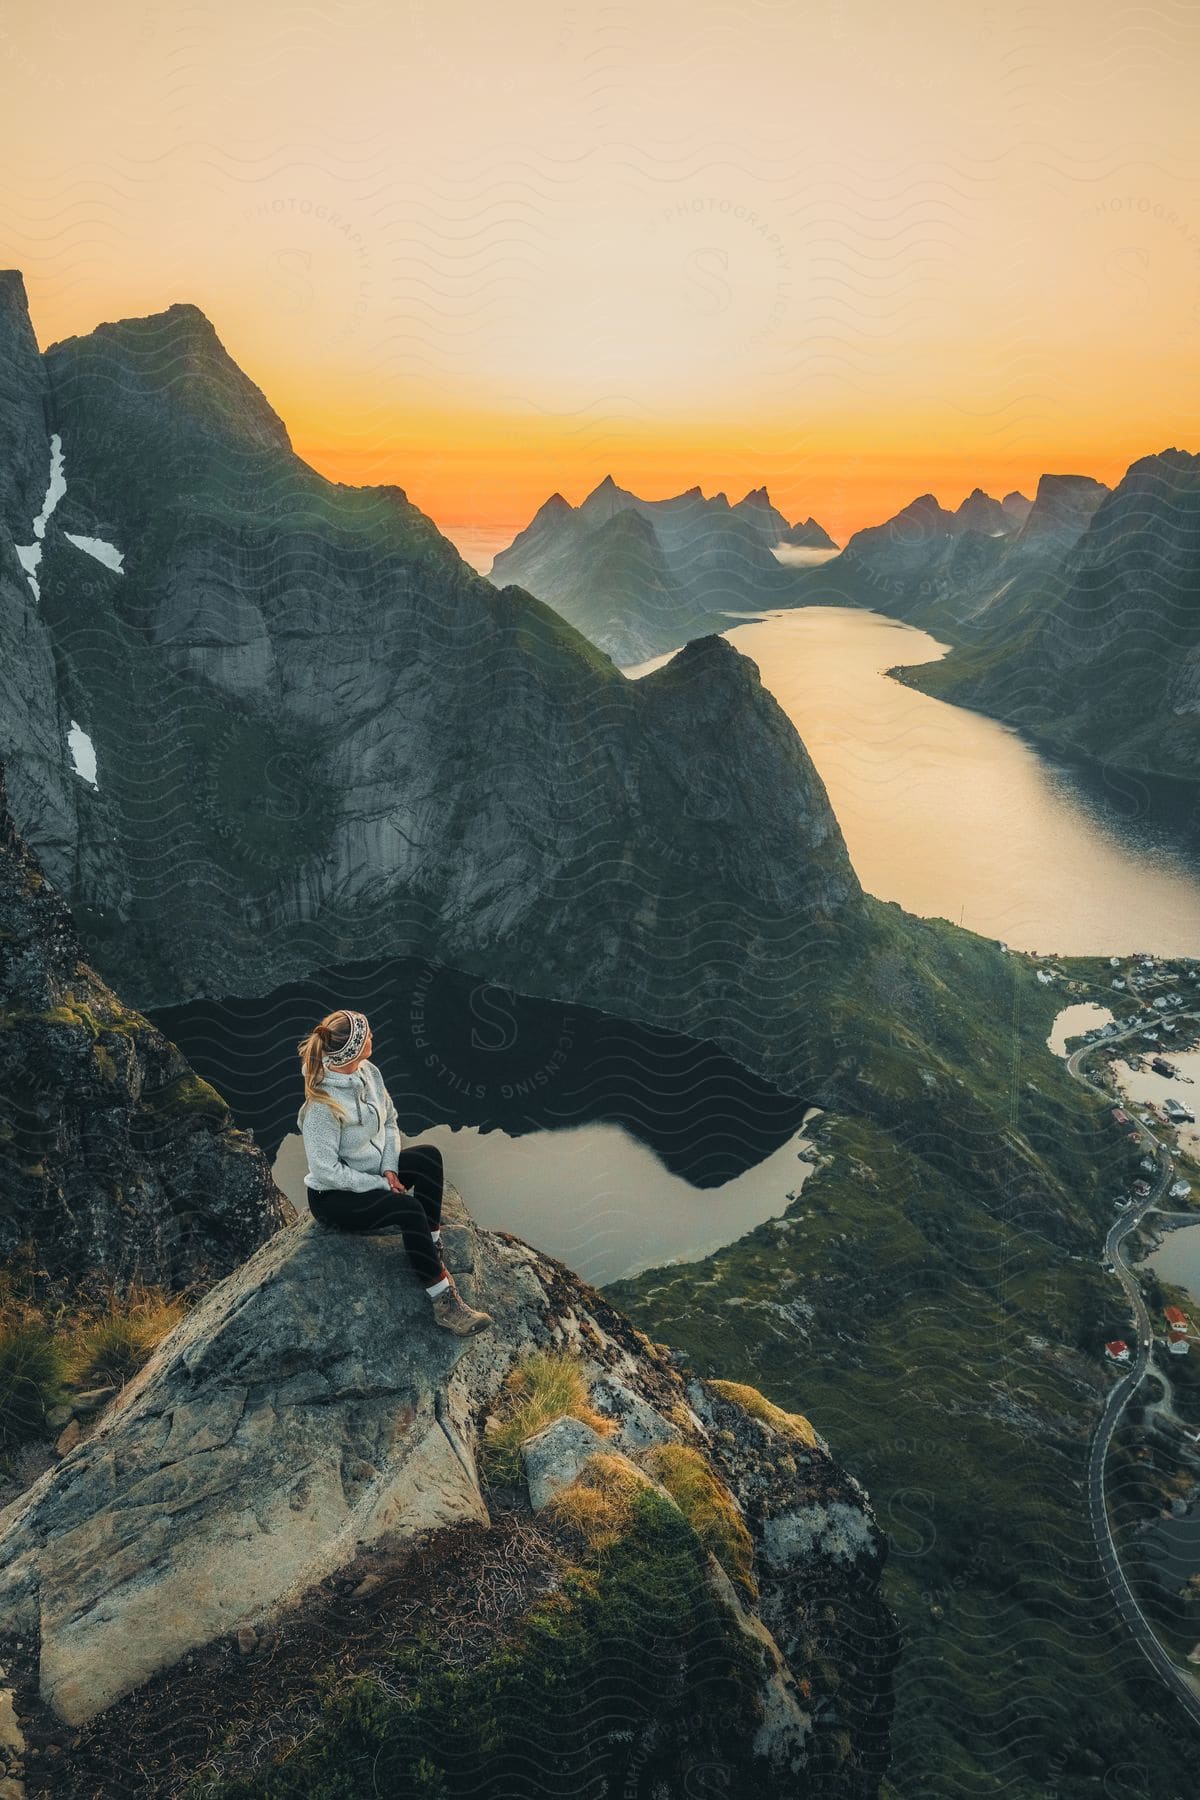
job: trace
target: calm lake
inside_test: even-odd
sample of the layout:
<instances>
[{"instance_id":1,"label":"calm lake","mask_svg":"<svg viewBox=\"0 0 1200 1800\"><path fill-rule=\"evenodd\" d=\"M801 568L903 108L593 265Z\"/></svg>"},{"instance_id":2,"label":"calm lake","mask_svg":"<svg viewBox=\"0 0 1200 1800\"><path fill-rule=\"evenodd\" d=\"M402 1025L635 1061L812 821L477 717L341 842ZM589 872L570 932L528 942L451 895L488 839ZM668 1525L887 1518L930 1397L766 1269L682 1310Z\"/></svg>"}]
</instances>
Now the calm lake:
<instances>
[{"instance_id":1,"label":"calm lake","mask_svg":"<svg viewBox=\"0 0 1200 1800\"><path fill-rule=\"evenodd\" d=\"M598 1286L656 1265L706 1255L784 1210L808 1173L805 1099L780 1096L716 1048L574 1006L544 1004L434 964L405 961L378 968L341 969L252 1001L207 1002L157 1013L157 1020L276 1160L276 1180L303 1207L303 1156L294 1125L301 1096L295 1041L326 1011L346 1004L368 1012L405 1137L436 1142L475 1219L534 1241ZM813 607L732 620L728 634L797 726L822 776L860 878L869 891L919 914L942 916L1016 947L1058 952L1200 954L1200 863L1183 850L1183 835L1142 797L1136 807L1109 783L1038 754L1008 727L913 692L882 674L887 667L944 654L930 635L868 611ZM625 672L635 679L667 658Z\"/></svg>"},{"instance_id":2,"label":"calm lake","mask_svg":"<svg viewBox=\"0 0 1200 1800\"><path fill-rule=\"evenodd\" d=\"M352 966L281 988L261 999L209 1001L157 1011L153 1019L184 1050L198 1073L215 1085L274 1162L276 1180L296 1206L303 1209L305 1160L295 1121L303 1095L295 1044L320 1016L342 1005L365 1011L373 1022L373 1055L393 1095L404 1140L437 1143L453 1181L479 1224L513 1231L560 1259L597 1286L663 1263L706 1255L784 1210L812 1168L801 1126L813 1109L802 1099L781 1095L712 1044L618 1019L586 1007L546 1003L426 960L400 959L381 967Z\"/></svg>"}]
</instances>

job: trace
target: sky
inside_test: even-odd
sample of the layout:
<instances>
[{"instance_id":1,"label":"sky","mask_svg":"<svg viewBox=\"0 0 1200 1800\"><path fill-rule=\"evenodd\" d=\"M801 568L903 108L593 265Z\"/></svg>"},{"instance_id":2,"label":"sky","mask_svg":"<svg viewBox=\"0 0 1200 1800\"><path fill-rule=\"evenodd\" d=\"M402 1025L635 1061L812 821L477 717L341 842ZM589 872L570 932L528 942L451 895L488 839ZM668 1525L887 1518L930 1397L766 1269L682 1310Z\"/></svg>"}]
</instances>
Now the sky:
<instances>
[{"instance_id":1,"label":"sky","mask_svg":"<svg viewBox=\"0 0 1200 1800\"><path fill-rule=\"evenodd\" d=\"M992 0L776 0L482 5L482 0L206 0L165 8L147 0L28 0L0 11L1 262L23 270L40 344L191 300L284 418L298 452L334 480L397 483L457 542L499 548L554 490L577 504L605 474L651 499L698 485L733 499L762 484L790 519L814 515L840 541L927 491L953 507L974 487L1031 494L1041 471L1088 473L1114 483L1133 459L1171 445L1200 450L1200 10L1189 0L996 3Z\"/></svg>"}]
</instances>

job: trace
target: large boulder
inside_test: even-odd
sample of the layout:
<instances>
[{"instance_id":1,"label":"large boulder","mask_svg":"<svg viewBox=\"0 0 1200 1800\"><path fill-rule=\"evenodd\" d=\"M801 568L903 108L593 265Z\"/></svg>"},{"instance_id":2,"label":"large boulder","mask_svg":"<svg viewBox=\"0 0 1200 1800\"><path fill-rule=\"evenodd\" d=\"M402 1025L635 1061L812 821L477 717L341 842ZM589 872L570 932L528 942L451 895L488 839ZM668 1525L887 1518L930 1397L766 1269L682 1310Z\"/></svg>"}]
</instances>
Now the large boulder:
<instances>
[{"instance_id":1,"label":"large boulder","mask_svg":"<svg viewBox=\"0 0 1200 1800\"><path fill-rule=\"evenodd\" d=\"M579 1361L592 1420L561 1417L526 1442L529 1497L536 1508L577 1474L594 1449L634 1462L652 1445L679 1444L700 1452L755 1542L754 1600L712 1571L741 1628L763 1645L762 1745L794 1760L821 1719L799 1700L800 1666L818 1652L838 1665L842 1685L886 1737L895 1630L878 1593L884 1547L864 1494L835 1465L823 1445L780 1434L694 1375L686 1378L665 1346L655 1344L562 1264L506 1233L478 1229L449 1183L444 1208L444 1253L464 1295L493 1314L493 1326L466 1340L439 1329L397 1234L343 1235L309 1220L279 1232L202 1299L99 1421L95 1431L0 1516L0 1654L6 1634L38 1643L41 1702L76 1727L201 1645L277 1629L304 1594L374 1546L387 1550L441 1525L492 1523L479 1458L491 1425L511 1402L505 1379L528 1351L563 1350ZM771 1524L816 1510L854 1516L836 1544Z\"/></svg>"}]
</instances>

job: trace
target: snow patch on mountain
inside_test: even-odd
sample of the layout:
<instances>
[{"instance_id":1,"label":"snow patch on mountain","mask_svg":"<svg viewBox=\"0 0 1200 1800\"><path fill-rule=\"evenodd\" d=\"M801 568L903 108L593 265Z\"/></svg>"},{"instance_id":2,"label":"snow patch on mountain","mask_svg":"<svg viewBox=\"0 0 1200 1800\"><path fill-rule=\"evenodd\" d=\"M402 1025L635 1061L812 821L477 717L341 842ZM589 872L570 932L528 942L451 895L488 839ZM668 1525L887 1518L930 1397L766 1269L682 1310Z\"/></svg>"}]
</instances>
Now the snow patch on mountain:
<instances>
[{"instance_id":1,"label":"snow patch on mountain","mask_svg":"<svg viewBox=\"0 0 1200 1800\"><path fill-rule=\"evenodd\" d=\"M35 599L40 600L40 587L35 575L42 556L41 544L49 518L67 491L61 437L56 433L50 438L51 456L50 476L40 513L33 523L34 543L27 546L17 546L17 553L29 580Z\"/></svg>"},{"instance_id":2,"label":"snow patch on mountain","mask_svg":"<svg viewBox=\"0 0 1200 1800\"><path fill-rule=\"evenodd\" d=\"M123 573L123 553L108 541L67 532L63 534L70 543L118 573Z\"/></svg>"},{"instance_id":3,"label":"snow patch on mountain","mask_svg":"<svg viewBox=\"0 0 1200 1800\"><path fill-rule=\"evenodd\" d=\"M91 738L75 720L71 720L68 736L68 745L75 771L94 788L98 789L96 752Z\"/></svg>"}]
</instances>

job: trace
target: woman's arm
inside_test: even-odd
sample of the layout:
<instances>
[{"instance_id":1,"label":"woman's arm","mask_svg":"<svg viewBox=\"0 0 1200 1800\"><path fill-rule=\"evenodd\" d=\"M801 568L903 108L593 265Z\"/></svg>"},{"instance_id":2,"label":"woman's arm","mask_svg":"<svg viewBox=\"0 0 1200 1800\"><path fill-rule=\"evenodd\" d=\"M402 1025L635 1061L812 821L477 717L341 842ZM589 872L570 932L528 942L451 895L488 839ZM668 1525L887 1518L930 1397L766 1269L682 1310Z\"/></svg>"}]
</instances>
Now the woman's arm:
<instances>
[{"instance_id":1,"label":"woman's arm","mask_svg":"<svg viewBox=\"0 0 1200 1800\"><path fill-rule=\"evenodd\" d=\"M305 1108L301 1121L302 1135L308 1159L308 1171L313 1187L364 1192L390 1186L385 1177L352 1169L340 1158L340 1122L326 1105L310 1101Z\"/></svg>"},{"instance_id":2,"label":"woman's arm","mask_svg":"<svg viewBox=\"0 0 1200 1800\"><path fill-rule=\"evenodd\" d=\"M390 1094L382 1082L382 1076L380 1080L385 1106L383 1167L385 1171L396 1172L401 1145L401 1135L398 1125L397 1115Z\"/></svg>"}]
</instances>

